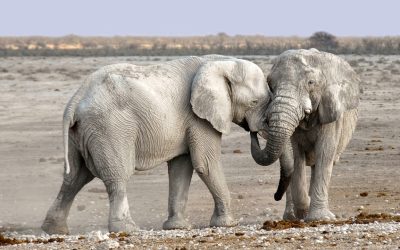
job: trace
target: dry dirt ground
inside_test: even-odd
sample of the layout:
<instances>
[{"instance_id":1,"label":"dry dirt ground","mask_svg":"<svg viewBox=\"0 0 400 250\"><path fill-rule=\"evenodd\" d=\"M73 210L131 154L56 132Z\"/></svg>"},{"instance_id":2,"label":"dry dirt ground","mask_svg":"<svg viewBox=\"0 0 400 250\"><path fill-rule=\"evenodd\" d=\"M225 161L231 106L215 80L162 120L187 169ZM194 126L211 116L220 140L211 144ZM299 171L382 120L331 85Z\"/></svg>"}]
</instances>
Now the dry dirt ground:
<instances>
[{"instance_id":1,"label":"dry dirt ground","mask_svg":"<svg viewBox=\"0 0 400 250\"><path fill-rule=\"evenodd\" d=\"M222 231L206 228L213 210L212 196L195 173L192 183L187 208L187 216L196 230L170 232L168 238L160 229L167 215L168 182L166 165L144 172L137 172L129 182L128 194L133 218L143 231L118 246L140 247L201 248L248 247L299 248L319 248L378 247L397 248L400 244L400 228L398 222L367 225L360 229L326 226L278 231L258 230L266 220L280 220L284 207L284 201L277 202L272 199L279 177L278 164L266 167L258 166L252 159L250 153L250 139L246 132L235 126L230 135L223 137L222 160L227 181L231 192L233 213L240 223L239 227ZM38 57L34 58L0 58L0 230L14 236L23 235L41 235L40 225L48 208L55 197L61 185L63 169L63 152L61 130L62 113L66 103L87 75L103 65L119 62L129 62L141 64L157 63L171 58L157 57L77 58L52 57L47 58ZM400 214L400 56L344 56L361 76L363 89L358 126L351 142L341 159L340 163L334 167L329 194L330 207L339 219L346 219L358 214L360 210L371 213ZM117 245L104 245L108 236L103 233L107 230L108 200L104 185L97 179L88 184L77 196L72 206L68 222L72 236L87 234L79 240L77 236L60 243L54 242L47 245L29 245L5 246L9 248L87 248L91 245L109 248ZM260 65L267 74L271 66L273 57L244 57Z\"/></svg>"}]
</instances>

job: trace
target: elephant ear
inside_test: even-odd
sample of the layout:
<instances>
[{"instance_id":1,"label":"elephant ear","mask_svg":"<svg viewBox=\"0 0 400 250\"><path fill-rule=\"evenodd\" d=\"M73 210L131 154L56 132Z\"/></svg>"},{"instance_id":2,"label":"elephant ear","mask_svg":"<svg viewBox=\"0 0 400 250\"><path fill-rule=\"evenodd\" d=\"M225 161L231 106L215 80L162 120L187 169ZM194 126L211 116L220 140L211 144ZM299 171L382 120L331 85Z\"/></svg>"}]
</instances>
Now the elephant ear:
<instances>
[{"instance_id":1,"label":"elephant ear","mask_svg":"<svg viewBox=\"0 0 400 250\"><path fill-rule=\"evenodd\" d=\"M322 94L320 103L318 109L319 119L322 124L329 123L337 120L347 110L353 109L357 107L359 103L359 96L360 92L359 87L359 78L349 64L339 57L330 54L331 59L327 70L324 74L328 83Z\"/></svg>"},{"instance_id":2,"label":"elephant ear","mask_svg":"<svg viewBox=\"0 0 400 250\"><path fill-rule=\"evenodd\" d=\"M201 66L194 78L192 85L190 102L194 112L197 116L210 122L215 129L224 134L229 133L231 124L233 117L232 111L231 90L231 85L234 80L232 75L233 69L235 66L236 62L227 60L221 61L210 61Z\"/></svg>"}]
</instances>

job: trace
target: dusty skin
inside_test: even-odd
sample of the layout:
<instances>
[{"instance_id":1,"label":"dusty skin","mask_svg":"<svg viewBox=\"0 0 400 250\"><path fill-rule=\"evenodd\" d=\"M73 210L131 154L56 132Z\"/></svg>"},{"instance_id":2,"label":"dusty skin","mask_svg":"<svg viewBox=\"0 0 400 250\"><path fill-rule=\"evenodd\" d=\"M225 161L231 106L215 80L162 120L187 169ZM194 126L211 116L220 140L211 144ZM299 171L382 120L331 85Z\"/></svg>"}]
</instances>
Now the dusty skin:
<instances>
[{"instance_id":1,"label":"dusty skin","mask_svg":"<svg viewBox=\"0 0 400 250\"><path fill-rule=\"evenodd\" d=\"M142 246L153 247L166 246L172 248L221 248L228 246L235 248L243 246L252 247L314 248L379 246L393 248L400 245L400 231L399 222L355 226L346 234L339 233L343 226L326 226L270 231L260 230L265 220L279 220L283 214L284 200L275 203L273 196L279 177L279 169L276 164L266 167L259 166L251 159L249 135L236 125L230 135L223 137L222 160L227 181L231 192L233 215L240 220L240 226L229 229L207 229L214 202L209 192L198 177L194 175L189 195L187 214L195 229L189 232L181 231L170 232L168 237L160 230L167 214L168 179L166 165L144 172L137 172L135 178L128 184L128 197L130 201L132 217L141 229L154 231L142 231L135 236L108 235L108 240L115 239L119 247L129 246L138 248ZM39 58L1 58L0 64L0 231L9 236L28 235L41 236L40 225L61 184L63 169L63 157L61 123L64 106L86 75L104 65L120 62L133 62L139 64L155 63L172 58L145 57L91 58ZM340 220L346 220L362 212L400 214L400 57L390 56L344 56L361 76L363 93L361 98L359 122L351 142L343 155L339 164L334 167L329 194L330 207ZM49 247L74 248L104 245L107 241L103 236L107 230L108 200L104 185L98 180L94 180L79 193L72 206L68 222L72 234L77 240L60 240L56 237L47 237L48 244L9 245L4 248L45 248ZM274 57L244 57L256 63L268 73ZM89 232L101 230L97 238ZM107 247L118 247L110 243Z\"/></svg>"}]
</instances>

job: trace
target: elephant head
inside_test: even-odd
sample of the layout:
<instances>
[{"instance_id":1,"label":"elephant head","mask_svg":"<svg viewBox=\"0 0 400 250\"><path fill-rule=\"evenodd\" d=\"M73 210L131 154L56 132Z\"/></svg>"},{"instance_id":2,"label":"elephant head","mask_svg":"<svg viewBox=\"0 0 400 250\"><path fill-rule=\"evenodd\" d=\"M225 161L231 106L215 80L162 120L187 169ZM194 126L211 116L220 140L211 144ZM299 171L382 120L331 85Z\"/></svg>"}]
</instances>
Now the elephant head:
<instances>
[{"instance_id":1,"label":"elephant head","mask_svg":"<svg viewBox=\"0 0 400 250\"><path fill-rule=\"evenodd\" d=\"M193 110L196 115L201 118L209 121L215 129L224 134L229 133L232 121L247 130L256 132L263 129L267 106L270 99L270 91L262 70L255 64L249 61L226 57L216 57L215 60L210 60L204 63L200 68L193 79L190 102Z\"/></svg>"},{"instance_id":2,"label":"elephant head","mask_svg":"<svg viewBox=\"0 0 400 250\"><path fill-rule=\"evenodd\" d=\"M324 124L332 122L340 118L344 111L357 108L359 100L359 78L349 64L339 57L329 53L321 52L315 49L308 50L290 50L283 53L277 57L275 62L267 79L270 88L273 96L267 112L267 120L268 128L267 143L266 147L262 150L259 145L257 135L251 132L252 144L252 155L255 161L261 165L269 165L276 161L280 156L285 145L298 127L307 130L318 124ZM281 172L281 176L286 174Z\"/></svg>"}]
</instances>

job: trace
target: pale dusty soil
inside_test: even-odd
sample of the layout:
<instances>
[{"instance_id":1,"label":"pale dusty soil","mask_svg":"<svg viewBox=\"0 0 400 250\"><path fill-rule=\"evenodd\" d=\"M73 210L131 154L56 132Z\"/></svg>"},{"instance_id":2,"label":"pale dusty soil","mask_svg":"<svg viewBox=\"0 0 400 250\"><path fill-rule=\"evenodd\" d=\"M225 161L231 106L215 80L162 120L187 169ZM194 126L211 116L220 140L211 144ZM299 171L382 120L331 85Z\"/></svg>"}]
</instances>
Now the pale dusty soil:
<instances>
[{"instance_id":1,"label":"pale dusty soil","mask_svg":"<svg viewBox=\"0 0 400 250\"><path fill-rule=\"evenodd\" d=\"M279 177L279 170L277 164L267 167L258 166L251 158L248 133L235 126L231 134L223 138L222 159L227 180L232 196L232 207L234 215L240 222L241 227L219 231L206 228L212 213L213 203L211 196L205 186L195 174L192 182L186 214L196 230L185 232L171 232L166 236L164 231L159 231L167 215L168 178L165 164L152 170L135 174L129 183L128 192L132 215L136 223L145 230L119 246L150 247L222 248L227 245L235 248L250 247L297 248L301 246L320 248L337 247L341 248L358 247L380 247L397 248L400 244L400 230L399 223L374 224L368 228L358 227L347 229L345 235L342 229L329 228L293 229L277 232L257 231L265 220L279 220L283 212L284 201L277 202L272 199ZM122 57L114 58L0 58L0 231L16 231L17 235L26 234L41 235L40 225L61 184L63 169L63 154L61 130L62 113L66 103L87 75L101 66L117 62L156 63L167 58ZM351 142L341 159L340 163L334 167L330 190L330 208L340 219L357 215L360 208L368 212L400 213L400 57L390 56L345 56L361 76L363 89L358 126ZM86 234L95 230L107 231L108 201L104 186L99 180L94 180L79 193L71 209L68 223L72 235ZM85 239L75 242L46 244L40 247L87 248L91 244L107 248L111 247L102 237L89 241L91 233ZM268 74L272 57L247 57L260 65ZM246 232L236 237L234 232ZM27 248L35 248L41 245L25 246ZM366 191L368 196L359 196ZM361 244L355 243L360 238Z\"/></svg>"}]
</instances>

